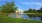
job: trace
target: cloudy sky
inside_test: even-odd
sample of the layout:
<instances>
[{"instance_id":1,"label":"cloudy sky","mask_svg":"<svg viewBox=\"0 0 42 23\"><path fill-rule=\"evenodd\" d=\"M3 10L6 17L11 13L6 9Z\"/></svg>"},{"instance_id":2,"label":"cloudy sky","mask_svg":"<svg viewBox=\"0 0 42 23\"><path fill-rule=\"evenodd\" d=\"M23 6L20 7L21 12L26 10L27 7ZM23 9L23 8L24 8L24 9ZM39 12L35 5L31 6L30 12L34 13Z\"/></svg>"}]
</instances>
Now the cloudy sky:
<instances>
[{"instance_id":1,"label":"cloudy sky","mask_svg":"<svg viewBox=\"0 0 42 23\"><path fill-rule=\"evenodd\" d=\"M15 0L15 3L17 7L24 10L28 10L29 8L36 9L40 9L38 8L42 7L42 0Z\"/></svg>"},{"instance_id":2,"label":"cloudy sky","mask_svg":"<svg viewBox=\"0 0 42 23\"><path fill-rule=\"evenodd\" d=\"M41 6L42 8L42 0L14 0L15 4L18 8L18 9L27 10L31 8L33 9L37 9L36 10L40 8ZM5 0L3 0L0 0L0 5L5 3ZM6 1L12 2L11 1L13 0L6 0Z\"/></svg>"}]
</instances>

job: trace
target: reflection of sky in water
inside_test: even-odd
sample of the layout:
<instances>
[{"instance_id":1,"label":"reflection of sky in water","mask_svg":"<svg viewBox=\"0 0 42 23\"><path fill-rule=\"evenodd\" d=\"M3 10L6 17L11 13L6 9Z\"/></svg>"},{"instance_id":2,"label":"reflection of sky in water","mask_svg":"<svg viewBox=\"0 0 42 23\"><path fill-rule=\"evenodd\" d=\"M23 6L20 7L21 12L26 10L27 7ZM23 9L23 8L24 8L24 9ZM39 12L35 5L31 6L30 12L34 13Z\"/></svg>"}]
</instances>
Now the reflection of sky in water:
<instances>
[{"instance_id":1,"label":"reflection of sky in water","mask_svg":"<svg viewBox=\"0 0 42 23\"><path fill-rule=\"evenodd\" d=\"M42 18L37 17L33 18L35 17L32 17L31 20L40 20Z\"/></svg>"},{"instance_id":2,"label":"reflection of sky in water","mask_svg":"<svg viewBox=\"0 0 42 23\"><path fill-rule=\"evenodd\" d=\"M20 14L21 18L27 19L30 20L41 20L41 18L39 17L34 17L36 18L32 17L31 18L26 14ZM10 15L9 16L9 17L16 18L16 14L12 14Z\"/></svg>"}]
</instances>

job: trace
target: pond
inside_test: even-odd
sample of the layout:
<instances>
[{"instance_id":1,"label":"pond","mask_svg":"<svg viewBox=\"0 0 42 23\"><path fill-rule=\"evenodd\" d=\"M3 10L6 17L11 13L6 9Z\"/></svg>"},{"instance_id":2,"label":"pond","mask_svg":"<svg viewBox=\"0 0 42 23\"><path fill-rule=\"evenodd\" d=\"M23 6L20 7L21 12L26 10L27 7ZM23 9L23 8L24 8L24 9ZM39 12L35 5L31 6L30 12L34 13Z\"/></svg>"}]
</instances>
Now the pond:
<instances>
[{"instance_id":1,"label":"pond","mask_svg":"<svg viewBox=\"0 0 42 23\"><path fill-rule=\"evenodd\" d=\"M37 16L30 14L20 14L21 18L31 20L36 20L39 21L37 20L41 21L42 19L42 17ZM9 17L16 18L16 14L11 14L9 15L7 16Z\"/></svg>"}]
</instances>

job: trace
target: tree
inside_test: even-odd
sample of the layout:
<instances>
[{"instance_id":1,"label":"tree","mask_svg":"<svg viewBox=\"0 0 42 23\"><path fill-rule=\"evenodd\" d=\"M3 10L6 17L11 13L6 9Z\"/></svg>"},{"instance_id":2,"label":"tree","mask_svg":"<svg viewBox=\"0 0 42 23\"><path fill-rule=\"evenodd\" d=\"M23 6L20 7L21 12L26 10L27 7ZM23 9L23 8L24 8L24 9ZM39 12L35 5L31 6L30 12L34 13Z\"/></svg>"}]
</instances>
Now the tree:
<instances>
[{"instance_id":1,"label":"tree","mask_svg":"<svg viewBox=\"0 0 42 23\"><path fill-rule=\"evenodd\" d=\"M42 12L42 7L40 9Z\"/></svg>"},{"instance_id":2,"label":"tree","mask_svg":"<svg viewBox=\"0 0 42 23\"><path fill-rule=\"evenodd\" d=\"M18 9L16 8L14 2L6 2L6 4L2 5L2 12L5 13L11 13L16 12L14 10Z\"/></svg>"},{"instance_id":3,"label":"tree","mask_svg":"<svg viewBox=\"0 0 42 23\"><path fill-rule=\"evenodd\" d=\"M28 11L24 11L24 13L28 13Z\"/></svg>"},{"instance_id":4,"label":"tree","mask_svg":"<svg viewBox=\"0 0 42 23\"><path fill-rule=\"evenodd\" d=\"M42 6L40 9L40 12L42 12Z\"/></svg>"},{"instance_id":5,"label":"tree","mask_svg":"<svg viewBox=\"0 0 42 23\"><path fill-rule=\"evenodd\" d=\"M30 13L34 12L33 11L31 8L27 11Z\"/></svg>"},{"instance_id":6,"label":"tree","mask_svg":"<svg viewBox=\"0 0 42 23\"><path fill-rule=\"evenodd\" d=\"M28 13L35 13L38 12L34 9L31 9L31 7L28 11Z\"/></svg>"},{"instance_id":7,"label":"tree","mask_svg":"<svg viewBox=\"0 0 42 23\"><path fill-rule=\"evenodd\" d=\"M36 13L37 12L34 8L33 11L33 13Z\"/></svg>"},{"instance_id":8,"label":"tree","mask_svg":"<svg viewBox=\"0 0 42 23\"><path fill-rule=\"evenodd\" d=\"M37 12L42 13L42 6L39 11L38 9Z\"/></svg>"}]
</instances>

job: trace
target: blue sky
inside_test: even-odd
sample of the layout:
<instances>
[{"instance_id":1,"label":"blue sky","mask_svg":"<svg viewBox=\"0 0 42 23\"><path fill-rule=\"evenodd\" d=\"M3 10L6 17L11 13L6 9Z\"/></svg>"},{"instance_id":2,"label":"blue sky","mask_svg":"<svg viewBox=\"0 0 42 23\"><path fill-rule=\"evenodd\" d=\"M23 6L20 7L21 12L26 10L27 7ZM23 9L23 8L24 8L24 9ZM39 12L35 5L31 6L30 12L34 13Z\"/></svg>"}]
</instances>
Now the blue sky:
<instances>
[{"instance_id":1,"label":"blue sky","mask_svg":"<svg viewBox=\"0 0 42 23\"><path fill-rule=\"evenodd\" d=\"M31 8L33 9L37 9L36 10L40 8L41 6L42 8L42 0L14 0L15 4L18 8L18 9L27 10ZM1 0L0 1L0 5L5 3L5 1L6 0ZM13 0L7 0L6 1L10 2Z\"/></svg>"}]
</instances>

